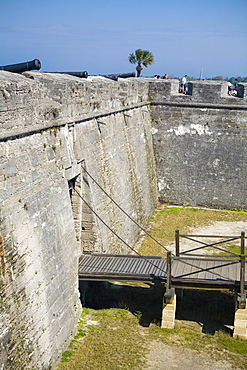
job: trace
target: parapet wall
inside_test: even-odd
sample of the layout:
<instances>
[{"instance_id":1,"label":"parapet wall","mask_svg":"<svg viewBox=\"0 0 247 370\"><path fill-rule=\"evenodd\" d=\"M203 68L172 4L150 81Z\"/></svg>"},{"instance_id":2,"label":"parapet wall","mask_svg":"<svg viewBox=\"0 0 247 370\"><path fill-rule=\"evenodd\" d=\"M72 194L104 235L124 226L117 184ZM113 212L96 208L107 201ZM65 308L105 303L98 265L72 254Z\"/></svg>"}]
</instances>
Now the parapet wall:
<instances>
[{"instance_id":1,"label":"parapet wall","mask_svg":"<svg viewBox=\"0 0 247 370\"><path fill-rule=\"evenodd\" d=\"M129 253L128 245L133 248L140 229L111 201L110 197L143 227L159 200L172 203L246 209L246 111L245 84L241 84L242 97L228 97L226 84L202 81L189 84L189 95L179 94L177 80L166 81L141 78L120 79L116 82L100 77L79 78L67 75L33 72L27 72L21 75L0 71L0 236L0 292L1 296L0 313L0 367L6 370L47 369L55 364L74 332L80 312L77 276L78 255L89 252L112 253ZM102 220L127 243L121 242L104 224Z\"/></svg>"},{"instance_id":2,"label":"parapet wall","mask_svg":"<svg viewBox=\"0 0 247 370\"><path fill-rule=\"evenodd\" d=\"M157 80L149 79L150 82L149 87L149 99L157 104L159 102L187 104L207 105L246 106L247 96L247 83L243 83L239 84L237 97L228 95L228 85L227 81L196 81L188 82L187 93L186 95L179 93L179 81L174 79L170 80Z\"/></svg>"},{"instance_id":3,"label":"parapet wall","mask_svg":"<svg viewBox=\"0 0 247 370\"><path fill-rule=\"evenodd\" d=\"M148 101L148 85L145 81L137 83L136 79L131 79L132 81L123 80L117 83L105 78L80 79L69 75L25 72L23 75L11 74L8 72L1 71L0 79L1 83L1 89L0 102L3 116L1 121L0 136L1 139L41 131L56 126L61 126L65 124L78 122L89 119L102 115L110 114L128 108L141 106Z\"/></svg>"}]
</instances>

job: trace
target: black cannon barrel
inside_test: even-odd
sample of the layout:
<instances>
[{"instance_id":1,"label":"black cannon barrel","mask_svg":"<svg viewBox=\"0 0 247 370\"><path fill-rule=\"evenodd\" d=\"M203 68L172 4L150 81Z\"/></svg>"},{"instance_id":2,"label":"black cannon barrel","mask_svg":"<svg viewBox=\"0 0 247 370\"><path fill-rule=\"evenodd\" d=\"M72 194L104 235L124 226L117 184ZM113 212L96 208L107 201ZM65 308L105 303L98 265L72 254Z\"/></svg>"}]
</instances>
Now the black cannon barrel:
<instances>
[{"instance_id":1,"label":"black cannon barrel","mask_svg":"<svg viewBox=\"0 0 247 370\"><path fill-rule=\"evenodd\" d=\"M86 78L88 77L88 73L87 71L84 71L80 72L47 72L49 73L53 73L66 74L82 78Z\"/></svg>"},{"instance_id":2,"label":"black cannon barrel","mask_svg":"<svg viewBox=\"0 0 247 370\"><path fill-rule=\"evenodd\" d=\"M102 76L113 80L118 80L118 78L124 78L135 77L135 72L130 72L132 73L124 73L114 74L104 75Z\"/></svg>"},{"instance_id":3,"label":"black cannon barrel","mask_svg":"<svg viewBox=\"0 0 247 370\"><path fill-rule=\"evenodd\" d=\"M8 71L10 72L21 73L27 71L35 70L39 70L41 67L41 63L38 59L34 59L34 60L16 64L8 65L4 66L0 66L0 70Z\"/></svg>"},{"instance_id":4,"label":"black cannon barrel","mask_svg":"<svg viewBox=\"0 0 247 370\"><path fill-rule=\"evenodd\" d=\"M86 78L88 77L88 73L87 71L84 71L80 72L64 72L70 75L82 78Z\"/></svg>"}]
</instances>

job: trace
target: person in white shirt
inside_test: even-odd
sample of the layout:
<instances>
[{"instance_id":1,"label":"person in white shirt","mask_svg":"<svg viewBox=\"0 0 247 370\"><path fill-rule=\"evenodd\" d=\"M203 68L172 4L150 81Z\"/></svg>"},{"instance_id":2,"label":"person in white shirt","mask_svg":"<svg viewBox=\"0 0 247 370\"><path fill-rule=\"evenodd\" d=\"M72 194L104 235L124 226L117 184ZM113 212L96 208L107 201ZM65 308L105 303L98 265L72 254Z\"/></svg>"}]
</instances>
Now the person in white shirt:
<instances>
[{"instance_id":1,"label":"person in white shirt","mask_svg":"<svg viewBox=\"0 0 247 370\"><path fill-rule=\"evenodd\" d=\"M186 87L187 79L187 75L185 75L182 79L181 88L181 92L185 94L186 92Z\"/></svg>"}]
</instances>

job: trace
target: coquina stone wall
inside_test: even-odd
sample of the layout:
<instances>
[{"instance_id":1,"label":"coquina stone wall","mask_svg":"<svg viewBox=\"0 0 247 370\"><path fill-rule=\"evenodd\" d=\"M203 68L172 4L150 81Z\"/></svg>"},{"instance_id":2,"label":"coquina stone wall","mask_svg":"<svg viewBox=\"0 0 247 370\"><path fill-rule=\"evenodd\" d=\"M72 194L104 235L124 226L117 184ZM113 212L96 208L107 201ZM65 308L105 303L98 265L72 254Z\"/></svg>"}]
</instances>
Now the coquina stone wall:
<instances>
[{"instance_id":1,"label":"coquina stone wall","mask_svg":"<svg viewBox=\"0 0 247 370\"><path fill-rule=\"evenodd\" d=\"M197 82L189 84L188 95L178 94L178 80L165 81L140 78L120 79L116 82L100 77L81 79L67 75L27 72L20 75L0 71L0 296L0 370L47 369L53 366L67 347L75 331L80 312L77 272L78 256L88 252L113 253L130 253L129 247L117 238L116 233L133 248L140 229L112 201L110 197L137 222L144 226L158 201L231 208L246 208L246 163L246 84L241 84L239 97L228 97L226 83ZM115 232L110 231L106 224Z\"/></svg>"},{"instance_id":2,"label":"coquina stone wall","mask_svg":"<svg viewBox=\"0 0 247 370\"><path fill-rule=\"evenodd\" d=\"M186 205L233 209L247 209L247 188L246 184L247 168L246 160L247 156L247 112L246 97L242 94L247 84L242 84L240 90L239 97L232 97L227 94L227 82L204 81L188 83L188 95L178 96L175 81L172 81L169 96L165 95L164 83L159 84L150 83L150 96L154 103L151 107L151 114L153 122L153 132L159 195L160 201Z\"/></svg>"},{"instance_id":3,"label":"coquina stone wall","mask_svg":"<svg viewBox=\"0 0 247 370\"><path fill-rule=\"evenodd\" d=\"M105 223L132 248L139 232L138 227L109 199L108 194L136 221L144 226L157 201L157 191L150 117L148 106L148 91L146 82L115 82L97 77L95 82L64 75L53 75L37 73L27 73L23 76L1 71L0 82L0 136L0 197L1 236L0 253L1 264L0 283L0 323L0 369L46 369L54 365L74 334L80 313L77 272L78 256L85 252L116 253L130 253L129 249L103 224ZM97 218L93 211L102 218Z\"/></svg>"}]
</instances>

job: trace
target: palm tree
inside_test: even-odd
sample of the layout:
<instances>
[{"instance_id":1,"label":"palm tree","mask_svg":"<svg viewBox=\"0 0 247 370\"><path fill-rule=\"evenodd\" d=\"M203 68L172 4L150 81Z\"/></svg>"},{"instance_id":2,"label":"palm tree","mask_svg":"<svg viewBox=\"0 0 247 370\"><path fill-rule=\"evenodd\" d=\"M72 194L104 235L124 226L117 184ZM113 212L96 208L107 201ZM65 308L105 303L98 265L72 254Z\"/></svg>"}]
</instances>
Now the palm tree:
<instances>
[{"instance_id":1,"label":"palm tree","mask_svg":"<svg viewBox=\"0 0 247 370\"><path fill-rule=\"evenodd\" d=\"M146 50L138 49L134 51L136 52L129 55L129 62L133 64L137 64L136 71L137 69L137 77L140 77L141 72L143 68L141 67L142 63L145 67L149 67L147 66L150 65L154 63L154 57L152 53Z\"/></svg>"}]
</instances>

